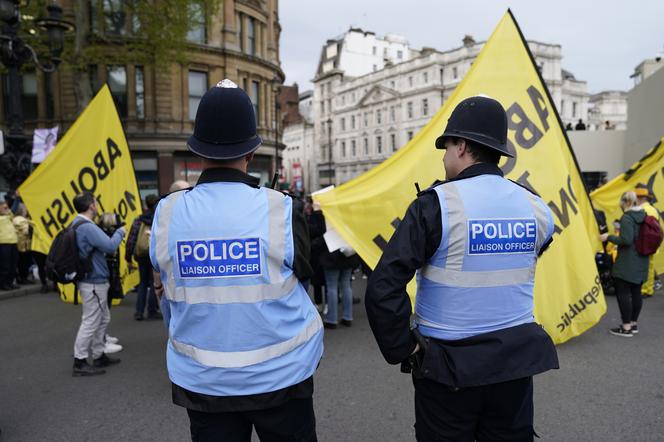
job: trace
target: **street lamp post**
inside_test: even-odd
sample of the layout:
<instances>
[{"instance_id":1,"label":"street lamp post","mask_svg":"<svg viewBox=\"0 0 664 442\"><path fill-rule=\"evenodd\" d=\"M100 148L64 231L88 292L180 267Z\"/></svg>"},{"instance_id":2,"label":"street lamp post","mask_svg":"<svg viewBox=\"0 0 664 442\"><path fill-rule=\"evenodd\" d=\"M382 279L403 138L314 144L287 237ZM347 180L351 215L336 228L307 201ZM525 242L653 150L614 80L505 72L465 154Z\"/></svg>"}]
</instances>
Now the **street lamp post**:
<instances>
[{"instance_id":1,"label":"street lamp post","mask_svg":"<svg viewBox=\"0 0 664 442\"><path fill-rule=\"evenodd\" d=\"M46 18L36 20L35 24L47 32L50 55L50 60L44 64L40 62L34 49L19 37L20 21L19 0L0 0L0 58L3 64L7 69L7 83L8 89L6 121L9 131L6 137L7 152L0 159L0 168L7 179L11 188L16 188L30 172L31 165L28 139L24 133L24 123L21 99L21 81L20 70L23 65L31 62L42 71L50 73L56 70L61 61L60 55L63 49L65 32L73 30L74 25L62 19L62 8L56 4L52 4L47 7L48 14Z\"/></svg>"},{"instance_id":2,"label":"street lamp post","mask_svg":"<svg viewBox=\"0 0 664 442\"><path fill-rule=\"evenodd\" d=\"M333 159L332 152L332 119L328 118L327 122L328 138L328 185L333 185L332 178L332 157Z\"/></svg>"}]
</instances>

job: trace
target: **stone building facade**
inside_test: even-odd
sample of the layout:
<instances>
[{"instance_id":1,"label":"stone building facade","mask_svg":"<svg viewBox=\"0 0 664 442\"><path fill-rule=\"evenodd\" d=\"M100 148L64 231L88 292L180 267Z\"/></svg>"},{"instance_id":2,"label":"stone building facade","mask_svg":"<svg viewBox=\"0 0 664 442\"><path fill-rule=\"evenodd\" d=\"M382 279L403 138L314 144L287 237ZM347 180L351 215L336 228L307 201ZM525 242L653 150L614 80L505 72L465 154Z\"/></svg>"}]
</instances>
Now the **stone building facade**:
<instances>
[{"instance_id":1,"label":"stone building facade","mask_svg":"<svg viewBox=\"0 0 664 442\"><path fill-rule=\"evenodd\" d=\"M120 115L133 158L141 194L165 192L173 180L182 179L194 184L201 172L201 161L187 151L186 140L193 130L193 121L199 101L205 91L224 78L229 78L247 91L253 102L257 115L258 131L264 142L250 168L250 172L264 183L269 181L276 167L275 154L283 149L279 136L276 100L279 85L283 83L284 75L280 66L279 41L281 31L278 12L278 0L223 0L218 11L210 11L209 27L204 19L188 35L187 64L156 68L136 65L91 65L88 70L89 81L94 91L108 83ZM78 113L74 90L74 79L70 67L64 64L53 74L47 75L41 72L26 72L23 77L23 100L27 132L36 127L60 126L61 134L72 124ZM98 3L107 19L100 23L90 24L90 32L122 38L131 35L131 19L117 20L117 14L123 14L123 0L107 0ZM73 21L73 0L62 0L66 18ZM0 92L0 101L4 101L5 90ZM121 22L122 29L112 27ZM0 114L0 121L4 121L4 115ZM5 109L0 102L0 112ZM110 14L116 14L111 21Z\"/></svg>"},{"instance_id":2,"label":"stone building facade","mask_svg":"<svg viewBox=\"0 0 664 442\"><path fill-rule=\"evenodd\" d=\"M375 34L352 29L338 39L328 40L323 48L314 82L313 104L314 108L314 143L318 169L314 179L314 189L330 184L341 184L376 166L409 141L430 119L461 81L484 44L466 35L462 46L444 52L429 48L401 50L401 58L394 57L393 41L408 45L402 37L390 36L390 40L376 38ZM582 119L587 122L588 95L585 82L576 80L572 75L561 68L561 45L528 41L529 46L565 124ZM385 55L382 66L372 62L363 64L364 74L356 66L351 69L355 75L349 75L353 62L345 53L382 53L377 40L384 41L382 51Z\"/></svg>"},{"instance_id":3,"label":"stone building facade","mask_svg":"<svg viewBox=\"0 0 664 442\"><path fill-rule=\"evenodd\" d=\"M291 114L284 119L283 141L285 148L283 152L282 169L284 180L294 192L305 193L315 190L313 179L317 171L314 144L314 130L312 117L313 91L306 91L298 95L297 115ZM297 91L297 84L294 89Z\"/></svg>"}]
</instances>

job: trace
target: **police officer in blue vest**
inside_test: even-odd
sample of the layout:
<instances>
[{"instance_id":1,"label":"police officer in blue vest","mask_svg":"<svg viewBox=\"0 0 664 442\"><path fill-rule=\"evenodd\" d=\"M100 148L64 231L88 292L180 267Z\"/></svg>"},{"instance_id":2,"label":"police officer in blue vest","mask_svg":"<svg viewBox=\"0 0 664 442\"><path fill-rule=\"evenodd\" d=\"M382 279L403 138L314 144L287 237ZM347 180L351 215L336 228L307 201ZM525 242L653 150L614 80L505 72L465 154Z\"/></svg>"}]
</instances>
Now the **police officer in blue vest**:
<instances>
[{"instance_id":1,"label":"police officer in blue vest","mask_svg":"<svg viewBox=\"0 0 664 442\"><path fill-rule=\"evenodd\" d=\"M262 142L257 133L254 109L246 93L229 80L223 80L202 97L196 115L194 132L188 141L188 149L203 159L204 170L195 187L171 193L162 199L156 209L151 234L150 257L155 271L155 291L159 296L168 331L167 366L172 385L173 402L187 409L193 441L250 441L253 427L262 441L316 441L313 402L313 376L323 352L323 324L317 311L299 281L310 277L308 232L304 214L293 209L293 200L282 193L259 186L259 181L247 173L247 167Z\"/></svg>"},{"instance_id":2,"label":"police officer in blue vest","mask_svg":"<svg viewBox=\"0 0 664 442\"><path fill-rule=\"evenodd\" d=\"M420 193L408 209L370 278L365 299L370 324L383 356L391 364L410 362L415 390L416 437L421 441L495 441L533 441L533 375L558 367L556 351L551 339L533 318L533 291L536 261L551 241L554 226L550 209L536 194L505 178L498 164L501 156L512 156L507 148L507 121L504 109L497 101L482 95L463 100L453 111L443 134L436 141L437 148L446 150L443 161L447 179ZM405 287L416 274L418 287L414 313Z\"/></svg>"}]
</instances>

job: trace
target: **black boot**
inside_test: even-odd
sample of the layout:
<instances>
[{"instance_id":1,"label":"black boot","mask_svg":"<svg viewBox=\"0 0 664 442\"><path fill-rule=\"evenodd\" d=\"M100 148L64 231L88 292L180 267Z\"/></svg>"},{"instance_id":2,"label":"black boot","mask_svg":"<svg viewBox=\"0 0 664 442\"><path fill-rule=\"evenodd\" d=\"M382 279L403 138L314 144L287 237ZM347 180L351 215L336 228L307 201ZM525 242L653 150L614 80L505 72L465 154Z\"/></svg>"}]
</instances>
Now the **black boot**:
<instances>
[{"instance_id":1,"label":"black boot","mask_svg":"<svg viewBox=\"0 0 664 442\"><path fill-rule=\"evenodd\" d=\"M74 360L72 376L76 377L83 376L91 376L104 374L106 371L92 366L84 359L74 359Z\"/></svg>"},{"instance_id":2,"label":"black boot","mask_svg":"<svg viewBox=\"0 0 664 442\"><path fill-rule=\"evenodd\" d=\"M106 367L112 365L118 364L121 360L118 358L113 358L108 356L104 353L103 355L98 358L94 360L93 365L98 368L102 367Z\"/></svg>"}]
</instances>

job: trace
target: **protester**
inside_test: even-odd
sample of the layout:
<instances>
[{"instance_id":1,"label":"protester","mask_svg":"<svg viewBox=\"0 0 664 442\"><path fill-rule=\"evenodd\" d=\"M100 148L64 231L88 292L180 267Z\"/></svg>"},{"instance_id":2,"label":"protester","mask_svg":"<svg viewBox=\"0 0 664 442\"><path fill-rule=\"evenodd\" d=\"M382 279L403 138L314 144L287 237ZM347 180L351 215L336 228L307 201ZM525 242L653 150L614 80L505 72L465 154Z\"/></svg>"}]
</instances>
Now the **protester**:
<instances>
[{"instance_id":1,"label":"protester","mask_svg":"<svg viewBox=\"0 0 664 442\"><path fill-rule=\"evenodd\" d=\"M81 259L88 260L90 269L76 285L83 303L81 323L76 338L74 346L74 355L73 376L86 376L104 374L103 368L120 362L120 359L108 357L105 351L105 340L106 330L111 319L107 301L109 286L109 271L106 259L106 254L112 254L118 249L125 234L125 228L119 227L110 239L93 221L99 214L98 203L92 193L84 192L77 195L72 202L78 214L72 223L74 227L83 222L76 230L76 240ZM92 355L93 364L89 364L87 358Z\"/></svg>"},{"instance_id":2,"label":"protester","mask_svg":"<svg viewBox=\"0 0 664 442\"><path fill-rule=\"evenodd\" d=\"M336 329L339 322L343 325L348 327L352 326L353 314L352 308L353 302L351 280L353 269L359 265L359 260L356 253L352 250L337 250L330 253L326 246L325 252L321 257L321 264L324 270L326 286L326 295L327 307L324 317L324 324L325 328ZM340 296L343 308L343 312L341 321L338 320L338 306Z\"/></svg>"},{"instance_id":3,"label":"protester","mask_svg":"<svg viewBox=\"0 0 664 442\"><path fill-rule=\"evenodd\" d=\"M507 147L507 116L500 102L482 95L462 100L451 114L444 132L436 141L436 148L446 149L443 161L448 181L435 183L412 203L387 245L369 280L365 301L370 327L387 362L413 370L415 393L415 433L419 441L533 440L533 375L558 367L555 346L543 328L533 321L533 288L537 258L550 244L554 228L552 213L543 200L519 185L504 178L498 164L501 156L512 156ZM412 307L406 287L417 271L418 283L413 330L411 324Z\"/></svg>"},{"instance_id":4,"label":"protester","mask_svg":"<svg viewBox=\"0 0 664 442\"><path fill-rule=\"evenodd\" d=\"M14 283L18 261L18 251L17 247L18 237L13 222L14 216L6 201L0 201L0 290L9 291L20 287Z\"/></svg>"},{"instance_id":5,"label":"protester","mask_svg":"<svg viewBox=\"0 0 664 442\"><path fill-rule=\"evenodd\" d=\"M566 127L565 125L565 130L568 131L573 131L573 128L572 123L567 123Z\"/></svg>"},{"instance_id":6,"label":"protester","mask_svg":"<svg viewBox=\"0 0 664 442\"><path fill-rule=\"evenodd\" d=\"M159 199L157 195L152 194L145 198L146 211L133 221L128 237L125 250L125 260L130 267L133 266L133 260L135 259L138 265L140 281L137 291L137 297L134 316L134 320L141 321L144 317L147 297L147 315L148 319L162 319L161 315L158 311L158 306L153 287L152 267L150 262L149 253L149 247L151 231L155 207Z\"/></svg>"},{"instance_id":7,"label":"protester","mask_svg":"<svg viewBox=\"0 0 664 442\"><path fill-rule=\"evenodd\" d=\"M634 190L637 197L637 204L644 209L646 215L651 216L658 220L661 224L661 218L658 210L650 203L651 197L649 190L646 186L640 185ZM648 277L642 286L641 291L642 296L649 297L654 295L655 278L654 259L655 255L649 256Z\"/></svg>"},{"instance_id":8,"label":"protester","mask_svg":"<svg viewBox=\"0 0 664 442\"><path fill-rule=\"evenodd\" d=\"M202 158L204 170L194 189L174 192L161 200L155 212L150 245L150 259L155 270L154 281L157 297L163 295L162 310L169 332L166 358L174 404L187 408L192 439L196 441L250 441L253 427L261 440L316 441L313 403L313 376L322 355L323 326L319 315L300 282L310 277L308 232L303 213L295 209L291 198L269 188L259 188L259 180L246 173L247 169L262 141L257 133L255 109L246 93L229 80L224 80L205 93L199 104L188 149Z\"/></svg>"},{"instance_id":9,"label":"protester","mask_svg":"<svg viewBox=\"0 0 664 442\"><path fill-rule=\"evenodd\" d=\"M17 282L20 284L26 284L30 283L29 279L30 273L30 268L33 264L32 260L32 256L30 248L31 242L31 229L26 207L23 203L19 203L13 222L17 236L18 265L17 268Z\"/></svg>"},{"instance_id":10,"label":"protester","mask_svg":"<svg viewBox=\"0 0 664 442\"><path fill-rule=\"evenodd\" d=\"M317 304L323 304L323 290L325 286L325 274L321 262L321 258L327 251L323 235L325 234L326 229L324 217L318 202L310 201L305 212L308 226L311 246L311 257L310 261L313 272L311 279L311 283L314 293L314 302Z\"/></svg>"},{"instance_id":11,"label":"protester","mask_svg":"<svg viewBox=\"0 0 664 442\"><path fill-rule=\"evenodd\" d=\"M41 284L40 293L45 293L49 292L48 281L45 269L45 266L47 255L41 252L37 251L37 249L44 250L48 250L49 243L43 238L43 235L40 230L34 228L34 223L31 219L32 235L30 248L32 252L32 258L37 266L39 279Z\"/></svg>"},{"instance_id":12,"label":"protester","mask_svg":"<svg viewBox=\"0 0 664 442\"><path fill-rule=\"evenodd\" d=\"M117 249L112 253L105 253L109 277L108 276L109 289L107 295L107 304L110 312L114 299L124 299L124 293L120 273L120 267L119 252ZM109 238L112 238L118 228L124 224L116 214L108 212L100 215L98 225ZM104 353L109 354L121 351L123 348L119 343L119 339L106 333L104 337Z\"/></svg>"},{"instance_id":13,"label":"protester","mask_svg":"<svg viewBox=\"0 0 664 442\"><path fill-rule=\"evenodd\" d=\"M583 131L586 130L586 126L582 119L579 119L576 125L575 126L575 130L579 131Z\"/></svg>"},{"instance_id":14,"label":"protester","mask_svg":"<svg viewBox=\"0 0 664 442\"><path fill-rule=\"evenodd\" d=\"M649 257L638 253L634 244L638 236L640 227L644 221L646 216L644 209L637 204L637 198L635 192L629 191L621 195L620 206L624 213L620 220L619 235L610 235L606 233L599 236L602 241L608 240L618 246L618 254L612 270L616 292L616 296L621 316L622 324L618 327L610 329L611 334L623 337L631 337L639 332L637 322L642 307L641 286L648 276L648 265Z\"/></svg>"}]
</instances>

